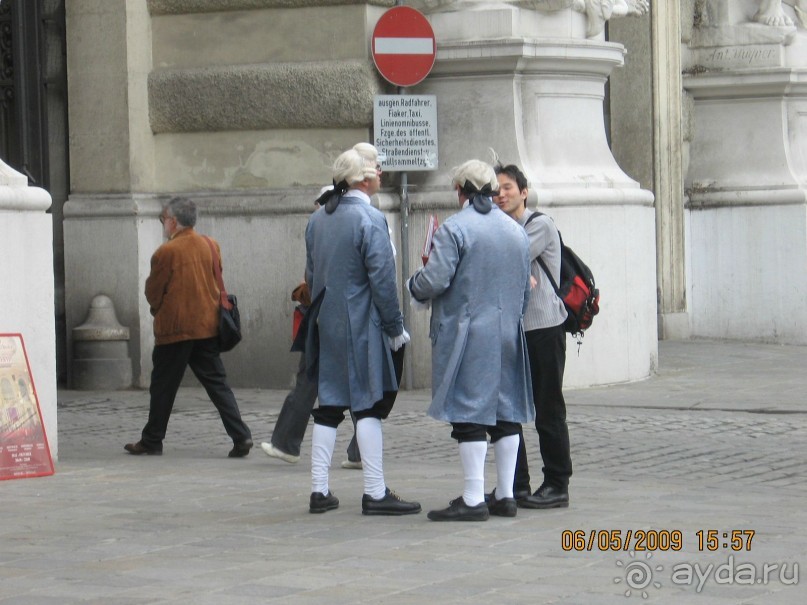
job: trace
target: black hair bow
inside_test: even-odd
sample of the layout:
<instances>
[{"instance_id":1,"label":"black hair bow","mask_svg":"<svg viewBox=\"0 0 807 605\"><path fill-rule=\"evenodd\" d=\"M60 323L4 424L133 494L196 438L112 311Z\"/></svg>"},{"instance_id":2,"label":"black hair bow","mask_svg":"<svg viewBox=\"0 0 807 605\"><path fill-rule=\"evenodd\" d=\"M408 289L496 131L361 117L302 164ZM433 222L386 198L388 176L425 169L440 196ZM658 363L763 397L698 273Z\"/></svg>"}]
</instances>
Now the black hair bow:
<instances>
[{"instance_id":1,"label":"black hair bow","mask_svg":"<svg viewBox=\"0 0 807 605\"><path fill-rule=\"evenodd\" d=\"M333 182L333 189L324 192L315 202L315 203L325 207L325 209L328 214L332 214L338 206L342 197L349 187L347 181L343 180L338 183Z\"/></svg>"},{"instance_id":2,"label":"black hair bow","mask_svg":"<svg viewBox=\"0 0 807 605\"><path fill-rule=\"evenodd\" d=\"M487 214L492 208L492 199L493 192L490 184L485 184L480 190L470 182L466 180L462 188L462 191L476 211L482 214Z\"/></svg>"}]
</instances>

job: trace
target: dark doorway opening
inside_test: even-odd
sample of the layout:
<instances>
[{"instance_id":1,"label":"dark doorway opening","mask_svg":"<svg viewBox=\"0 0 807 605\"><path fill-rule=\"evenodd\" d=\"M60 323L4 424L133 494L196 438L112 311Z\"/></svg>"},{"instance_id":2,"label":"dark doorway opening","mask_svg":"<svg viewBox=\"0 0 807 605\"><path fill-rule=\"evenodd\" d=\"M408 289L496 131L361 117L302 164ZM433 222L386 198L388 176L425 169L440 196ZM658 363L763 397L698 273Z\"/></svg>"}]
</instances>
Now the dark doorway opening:
<instances>
[{"instance_id":1,"label":"dark doorway opening","mask_svg":"<svg viewBox=\"0 0 807 605\"><path fill-rule=\"evenodd\" d=\"M64 0L0 0L0 156L11 167L28 177L30 185L46 189L51 195L53 202L49 212L53 218L53 245L56 300L54 309L56 330L57 378L61 385L66 381L66 327L64 307L64 276L63 207L69 192L67 85Z\"/></svg>"}]
</instances>

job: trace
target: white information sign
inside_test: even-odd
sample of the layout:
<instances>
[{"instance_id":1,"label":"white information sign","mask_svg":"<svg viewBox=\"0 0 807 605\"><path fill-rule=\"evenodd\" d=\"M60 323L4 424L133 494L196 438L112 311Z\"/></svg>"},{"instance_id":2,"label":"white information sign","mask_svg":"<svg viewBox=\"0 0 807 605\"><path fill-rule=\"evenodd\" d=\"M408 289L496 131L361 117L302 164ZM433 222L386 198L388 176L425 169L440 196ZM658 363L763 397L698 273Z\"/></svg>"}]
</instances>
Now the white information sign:
<instances>
[{"instance_id":1,"label":"white information sign","mask_svg":"<svg viewBox=\"0 0 807 605\"><path fill-rule=\"evenodd\" d=\"M374 101L374 144L379 152L379 161L384 171L429 171L437 169L438 155L437 114L436 95L376 95Z\"/></svg>"}]
</instances>

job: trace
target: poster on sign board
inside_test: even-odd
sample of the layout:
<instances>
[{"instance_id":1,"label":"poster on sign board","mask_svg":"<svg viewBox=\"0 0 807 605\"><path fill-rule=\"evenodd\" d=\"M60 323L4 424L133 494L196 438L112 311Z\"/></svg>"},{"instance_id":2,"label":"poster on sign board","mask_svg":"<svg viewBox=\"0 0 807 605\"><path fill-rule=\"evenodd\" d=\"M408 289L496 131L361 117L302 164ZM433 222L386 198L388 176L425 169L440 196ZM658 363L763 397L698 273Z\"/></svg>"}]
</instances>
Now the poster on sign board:
<instances>
[{"instance_id":1,"label":"poster on sign board","mask_svg":"<svg viewBox=\"0 0 807 605\"><path fill-rule=\"evenodd\" d=\"M22 334L0 334L0 480L43 476L53 474L54 470L38 399L23 340Z\"/></svg>"}]
</instances>

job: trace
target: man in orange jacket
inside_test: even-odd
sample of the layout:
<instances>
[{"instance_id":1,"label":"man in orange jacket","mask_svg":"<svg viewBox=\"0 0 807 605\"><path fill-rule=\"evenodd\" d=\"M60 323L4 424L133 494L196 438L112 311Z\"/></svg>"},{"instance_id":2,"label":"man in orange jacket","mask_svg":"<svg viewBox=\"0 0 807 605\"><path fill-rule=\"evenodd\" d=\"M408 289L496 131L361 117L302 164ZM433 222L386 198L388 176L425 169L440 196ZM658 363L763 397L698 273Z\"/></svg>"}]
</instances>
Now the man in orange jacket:
<instances>
[{"instance_id":1,"label":"man in orange jacket","mask_svg":"<svg viewBox=\"0 0 807 605\"><path fill-rule=\"evenodd\" d=\"M152 356L153 368L151 377L149 417L138 442L126 444L124 449L134 455L161 455L168 422L185 369L189 366L218 410L227 432L234 444L229 457L242 457L248 454L253 445L250 430L242 419L233 393L228 384L217 341L219 318L220 292L214 272L214 262L221 264L220 249L216 242L217 258L213 259L211 248L205 238L194 231L197 215L195 202L176 196L166 206L160 216L167 242L158 248L151 260L151 272L146 281L145 294L152 314L155 343Z\"/></svg>"}]
</instances>

